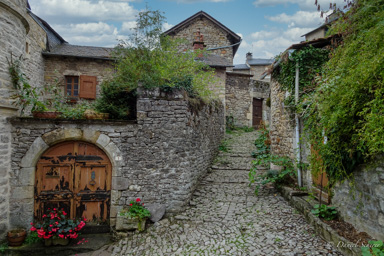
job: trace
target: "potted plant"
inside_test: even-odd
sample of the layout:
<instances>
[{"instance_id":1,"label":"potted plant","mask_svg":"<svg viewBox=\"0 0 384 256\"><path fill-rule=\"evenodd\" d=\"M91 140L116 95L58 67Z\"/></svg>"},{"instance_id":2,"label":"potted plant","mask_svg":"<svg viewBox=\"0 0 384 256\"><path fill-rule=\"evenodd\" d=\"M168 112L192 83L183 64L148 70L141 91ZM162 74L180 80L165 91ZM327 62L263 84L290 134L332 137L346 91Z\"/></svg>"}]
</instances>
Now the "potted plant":
<instances>
[{"instance_id":1,"label":"potted plant","mask_svg":"<svg viewBox=\"0 0 384 256\"><path fill-rule=\"evenodd\" d=\"M16 228L18 229L14 229L7 232L7 238L9 247L10 246L21 246L23 243L26 237L26 230L22 228Z\"/></svg>"},{"instance_id":2,"label":"potted plant","mask_svg":"<svg viewBox=\"0 0 384 256\"><path fill-rule=\"evenodd\" d=\"M31 223L32 226L30 230L33 232L37 232L39 238L43 238L46 246L55 245L66 245L70 243L70 239L74 239L78 237L78 233L85 225L85 218L81 220L79 219L67 219L67 213L62 209L53 208L53 210L47 209L50 211L42 216L43 220L40 222L35 223Z\"/></svg>"},{"instance_id":3,"label":"potted plant","mask_svg":"<svg viewBox=\"0 0 384 256\"><path fill-rule=\"evenodd\" d=\"M145 226L147 218L151 216L149 210L144 207L144 203L142 203L140 198L137 198L136 201L130 201L130 203L128 207L120 211L117 217L116 228L116 230L120 231L123 230L132 230L137 229L142 232L145 228Z\"/></svg>"}]
</instances>

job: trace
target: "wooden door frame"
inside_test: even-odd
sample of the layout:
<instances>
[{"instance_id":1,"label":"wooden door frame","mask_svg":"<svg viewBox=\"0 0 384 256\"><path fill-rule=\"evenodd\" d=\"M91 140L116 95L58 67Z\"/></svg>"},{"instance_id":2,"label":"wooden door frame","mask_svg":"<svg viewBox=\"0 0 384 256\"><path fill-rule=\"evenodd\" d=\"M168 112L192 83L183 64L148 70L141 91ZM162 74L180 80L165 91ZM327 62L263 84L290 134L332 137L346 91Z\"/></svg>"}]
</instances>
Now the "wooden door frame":
<instances>
[{"instance_id":1,"label":"wooden door frame","mask_svg":"<svg viewBox=\"0 0 384 256\"><path fill-rule=\"evenodd\" d=\"M42 213L41 209L46 203L50 204L62 201L69 203L71 218L77 218L83 216L77 216L78 211L77 207L80 207L81 202L85 202L82 198L81 188L79 188L81 173L81 167L87 165L93 168L97 166L102 166L105 170L105 190L103 195L107 197L103 200L93 200L96 202L103 202L103 213L99 213L105 221L109 222L110 214L111 193L112 183L112 164L107 154L101 149L92 143L81 141L66 141L54 145L46 150L40 157L36 165L34 203L35 217L39 218ZM60 184L59 190L52 189L54 190L52 192L40 193L42 188L44 179L43 174L48 172L44 168L48 166L56 167L63 166L70 167L70 172L67 177L69 182L69 189L68 193L62 192ZM89 147L101 159L94 160L83 157L78 161L77 157L81 156L79 150L79 145L83 145L84 150ZM60 148L62 147L67 150L71 149L72 150L61 155ZM98 189L92 191L92 195L99 193ZM94 155L86 153L85 156L92 156ZM49 195L44 198L44 194ZM69 199L67 197L69 193Z\"/></svg>"}]
</instances>

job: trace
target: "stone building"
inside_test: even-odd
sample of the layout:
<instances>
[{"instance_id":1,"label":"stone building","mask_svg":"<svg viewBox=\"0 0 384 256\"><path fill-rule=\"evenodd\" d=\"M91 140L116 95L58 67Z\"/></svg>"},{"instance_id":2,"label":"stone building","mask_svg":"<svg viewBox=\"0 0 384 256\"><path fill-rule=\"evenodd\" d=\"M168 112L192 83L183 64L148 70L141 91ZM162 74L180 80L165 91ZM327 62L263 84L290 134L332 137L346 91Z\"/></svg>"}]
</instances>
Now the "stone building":
<instances>
[{"instance_id":1,"label":"stone building","mask_svg":"<svg viewBox=\"0 0 384 256\"><path fill-rule=\"evenodd\" d=\"M328 194L324 193L322 195L323 200L330 203L337 208L339 214L342 219L350 223L360 232L366 232L374 238L382 240L384 239L384 165L382 156L377 158L374 162L359 166L353 173L350 180L334 184ZM303 163L309 164L309 154L317 154L311 151L311 146L305 139L303 120L299 119L299 123L297 128L294 115L290 109L285 106L284 101L288 95L285 91L281 90L280 84L272 76L271 81L271 111L270 130L271 150L272 154L283 156L287 156L294 161L298 159ZM303 185L309 189L318 199L320 191L318 188L321 183L324 187L326 192L328 181L325 174L321 177L317 176L313 176L309 169L301 169ZM308 45L321 48L330 44L332 38L318 38L310 41L292 45L288 50L299 50ZM279 64L275 63L272 68L279 69ZM298 131L299 136L296 136L296 131ZM329 194L333 198L328 198Z\"/></svg>"},{"instance_id":2,"label":"stone building","mask_svg":"<svg viewBox=\"0 0 384 256\"><path fill-rule=\"evenodd\" d=\"M190 104L182 92L164 93L156 90L140 92L136 103L137 117L134 121L49 120L18 117L18 109L13 106L10 97L15 93L7 65L1 65L0 71L0 236L4 236L6 231L15 227L27 228L34 218L39 218L49 208L58 207L66 209L72 217L86 216L89 221L88 226L96 228L114 226L117 212L133 199L140 197L149 205L157 204L166 209L167 215L181 210L188 202L201 176L205 174L215 155L224 132L224 107L219 103L214 105ZM36 87L42 87L57 80L62 87L64 95L69 96L74 99L96 99L99 89L99 84L114 71L109 48L70 45L43 20L32 13L26 0L0 0L0 62L5 63L9 60L23 59L21 68L30 84ZM221 56L211 56L201 60L220 71L217 76L221 78L221 82L211 86L224 89L226 68L233 64L226 58Z\"/></svg>"}]
</instances>

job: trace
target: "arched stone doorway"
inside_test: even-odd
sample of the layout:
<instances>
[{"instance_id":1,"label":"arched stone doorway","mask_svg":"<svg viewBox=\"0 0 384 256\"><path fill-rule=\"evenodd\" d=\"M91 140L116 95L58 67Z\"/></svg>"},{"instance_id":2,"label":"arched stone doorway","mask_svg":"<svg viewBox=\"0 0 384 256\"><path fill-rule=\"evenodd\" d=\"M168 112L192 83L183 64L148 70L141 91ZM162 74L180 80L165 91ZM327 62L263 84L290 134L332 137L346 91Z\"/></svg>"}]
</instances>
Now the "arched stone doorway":
<instances>
[{"instance_id":1,"label":"arched stone doorway","mask_svg":"<svg viewBox=\"0 0 384 256\"><path fill-rule=\"evenodd\" d=\"M99 148L93 144L81 141L67 141L55 145L46 150L41 156L37 163L36 167L34 197L34 212L35 218L40 219L42 215L46 212L48 208L63 208L69 213L71 218L84 217L88 220L89 224L95 223L99 224L104 223L108 223L110 215L112 165L107 155Z\"/></svg>"}]
</instances>

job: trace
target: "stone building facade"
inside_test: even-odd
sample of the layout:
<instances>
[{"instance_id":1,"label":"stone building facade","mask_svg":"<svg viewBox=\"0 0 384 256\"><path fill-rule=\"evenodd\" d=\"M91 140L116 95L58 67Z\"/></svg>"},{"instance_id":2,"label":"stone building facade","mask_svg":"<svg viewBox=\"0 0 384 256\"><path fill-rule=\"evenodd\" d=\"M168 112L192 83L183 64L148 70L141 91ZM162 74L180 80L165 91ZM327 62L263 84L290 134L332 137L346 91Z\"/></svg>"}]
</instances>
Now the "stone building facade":
<instances>
[{"instance_id":1,"label":"stone building facade","mask_svg":"<svg viewBox=\"0 0 384 256\"><path fill-rule=\"evenodd\" d=\"M250 122L251 118L250 113L251 103L252 101L250 87L250 75L244 74L239 74L228 72L227 76L226 85L226 116L233 119L234 124L240 127L247 126L251 126Z\"/></svg>"},{"instance_id":2,"label":"stone building facade","mask_svg":"<svg viewBox=\"0 0 384 256\"><path fill-rule=\"evenodd\" d=\"M36 164L42 154L54 145L66 141L82 141L92 143L105 152L112 163L112 177L110 215L110 224L114 225L117 212L131 200L140 197L147 204L158 203L166 206L167 213L179 212L189 201L198 181L207 171L216 153L224 132L224 118L223 109L218 102L216 106L202 105L198 108L193 107L184 96L183 92L177 91L171 94L164 94L156 90L149 92L142 92L137 102L137 122L64 120L35 120L28 118L14 118L10 120L12 127L12 146L8 153L12 156L12 170L9 174L10 184L10 189L4 192L4 196L10 198L9 209L13 214L9 215L9 227L23 226L27 227L33 219L34 196ZM7 142L8 136L1 140Z\"/></svg>"},{"instance_id":3,"label":"stone building facade","mask_svg":"<svg viewBox=\"0 0 384 256\"><path fill-rule=\"evenodd\" d=\"M181 51L193 50L194 46L193 42L202 42L204 48L214 55L223 57L233 63L234 56L240 44L241 39L237 34L232 31L208 14L203 11L201 11L176 25L164 33L165 34L177 38L184 39L186 43L181 45Z\"/></svg>"},{"instance_id":4,"label":"stone building facade","mask_svg":"<svg viewBox=\"0 0 384 256\"><path fill-rule=\"evenodd\" d=\"M98 97L100 93L100 85L106 78L110 77L114 71L113 63L112 60L106 60L94 58L75 57L67 56L56 56L46 55L45 58L44 68L45 66L44 82L47 84L53 84L57 81L62 88L63 93L65 90L65 76L72 76L79 77L83 75L96 77L96 97Z\"/></svg>"},{"instance_id":5,"label":"stone building facade","mask_svg":"<svg viewBox=\"0 0 384 256\"><path fill-rule=\"evenodd\" d=\"M199 32L204 37L204 45L212 53L200 59L214 69L218 82L209 86L223 102L213 105L191 104L180 91L165 95L158 91L140 93L137 102L137 120L131 121L40 120L18 116L18 109L11 105L10 97L14 92L9 73L5 64L0 69L0 237L9 229L22 226L27 228L37 212L35 199L41 158L53 148L62 146L62 143L87 143L105 154L111 163L111 178L108 214L108 220L113 227L117 212L132 199L140 197L148 204L158 203L165 205L167 213L173 213L181 210L187 204L200 177L205 174L215 155L224 132L225 115L224 110L226 89L227 71L232 67L233 57L241 41L240 37L204 12L200 12L174 28L179 32L171 34L191 40L189 47L193 47L194 33ZM95 78L96 94L99 94L99 84L114 72L113 61L110 57L111 48L80 46L70 45L43 20L32 13L26 0L0 0L0 46L0 61L7 64L6 58L22 56L22 69L31 85L39 87L59 81L65 91L64 81L68 76L75 77L87 76Z\"/></svg>"}]
</instances>

